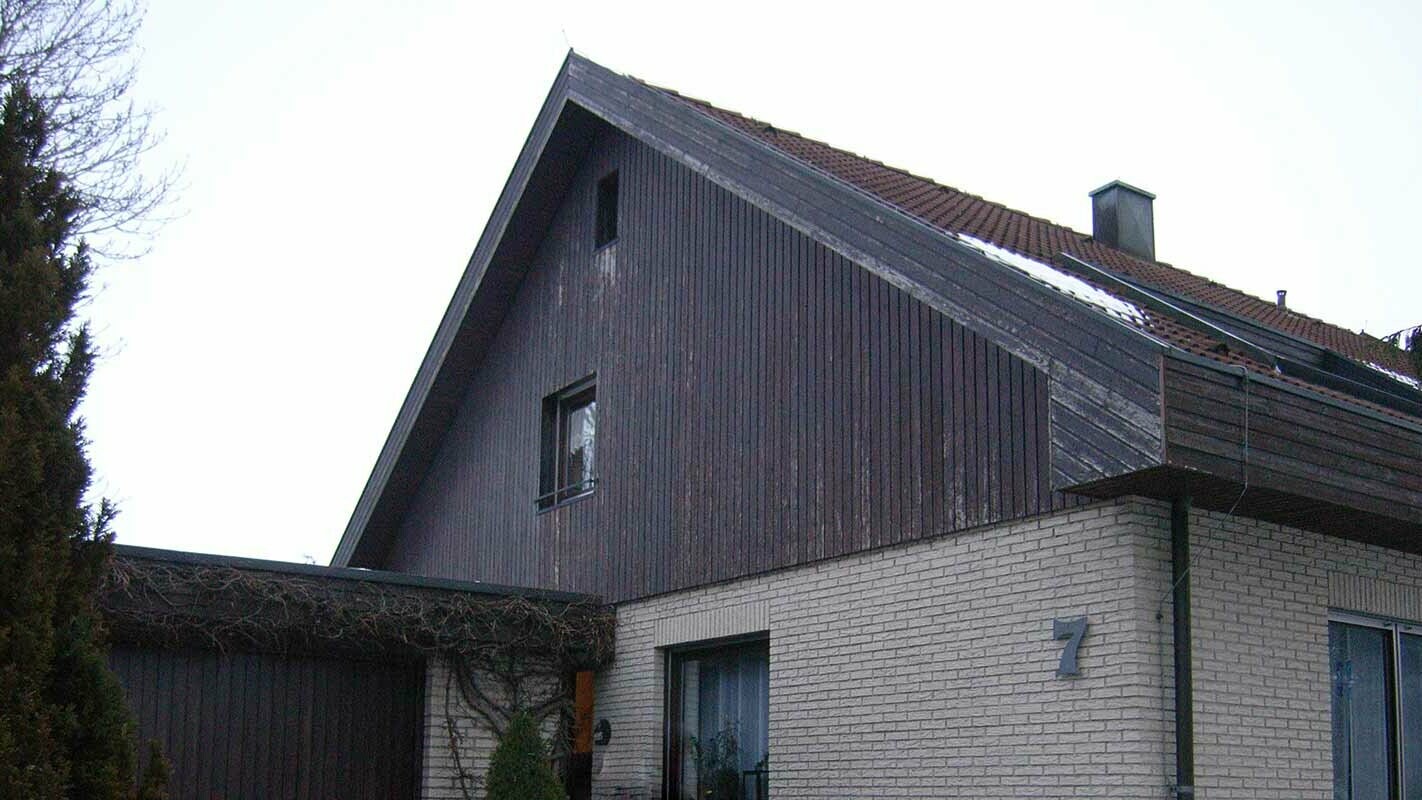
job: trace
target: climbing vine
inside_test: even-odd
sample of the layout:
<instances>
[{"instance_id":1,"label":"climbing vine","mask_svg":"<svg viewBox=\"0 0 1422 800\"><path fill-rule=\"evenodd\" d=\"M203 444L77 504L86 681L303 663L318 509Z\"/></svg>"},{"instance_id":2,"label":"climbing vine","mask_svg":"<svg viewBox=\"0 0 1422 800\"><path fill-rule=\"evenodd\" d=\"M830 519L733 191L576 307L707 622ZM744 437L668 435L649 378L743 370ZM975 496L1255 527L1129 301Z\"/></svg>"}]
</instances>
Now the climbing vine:
<instances>
[{"instance_id":1,"label":"climbing vine","mask_svg":"<svg viewBox=\"0 0 1422 800\"><path fill-rule=\"evenodd\" d=\"M393 658L437 655L498 673L525 668L533 671L593 669L609 661L613 651L612 611L591 601L533 592L483 592L382 581L341 578L215 565L120 557L113 559L100 593L100 602L117 639L171 646L194 645L222 650L230 648L278 652L345 652Z\"/></svg>"},{"instance_id":2,"label":"climbing vine","mask_svg":"<svg viewBox=\"0 0 1422 800\"><path fill-rule=\"evenodd\" d=\"M614 652L612 609L579 596L505 590L470 590L434 584L289 571L122 556L112 559L98 598L115 640L161 646L289 653L336 654L367 658L440 660L445 667L444 724L457 782L466 797L475 797L481 782L466 763L461 719L468 713L496 737L502 737L515 713L528 713L541 727L564 731L571 716L571 676L578 670L597 669L610 661ZM552 741L555 755L567 754L567 743L560 734Z\"/></svg>"}]
</instances>

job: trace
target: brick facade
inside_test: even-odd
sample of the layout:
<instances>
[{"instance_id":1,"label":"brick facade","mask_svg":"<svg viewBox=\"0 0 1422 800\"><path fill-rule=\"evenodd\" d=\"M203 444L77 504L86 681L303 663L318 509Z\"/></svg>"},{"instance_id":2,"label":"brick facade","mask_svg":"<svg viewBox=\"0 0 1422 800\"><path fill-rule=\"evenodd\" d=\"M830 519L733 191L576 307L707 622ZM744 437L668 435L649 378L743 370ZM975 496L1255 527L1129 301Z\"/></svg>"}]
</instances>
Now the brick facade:
<instances>
[{"instance_id":1,"label":"brick facade","mask_svg":"<svg viewBox=\"0 0 1422 800\"><path fill-rule=\"evenodd\" d=\"M484 780L496 738L486 725L466 706L446 662L438 658L429 660L426 671L423 769L421 800L465 800L484 797Z\"/></svg>"},{"instance_id":2,"label":"brick facade","mask_svg":"<svg viewBox=\"0 0 1422 800\"><path fill-rule=\"evenodd\" d=\"M595 717L611 722L612 740L594 752L594 796L627 800L661 797L665 647L766 630L771 652L770 744L774 798L966 797L1169 797L1173 768L1170 614L1169 509L1163 502L1128 500L891 548L618 606L617 660L598 676ZM1331 798L1329 608L1422 622L1422 558L1251 520L1198 511L1191 517L1197 789L1199 798ZM425 800L464 798L459 771L471 797L480 797L493 739L463 708L442 664L435 662L428 673L424 791ZM1080 652L1081 677L1059 678L1055 673L1064 642L1052 639L1052 620L1085 615L1091 624ZM458 761L449 747L451 720L461 748Z\"/></svg>"},{"instance_id":3,"label":"brick facade","mask_svg":"<svg viewBox=\"0 0 1422 800\"><path fill-rule=\"evenodd\" d=\"M1331 682L1327 628L1329 608L1422 622L1422 558L1336 538L1214 513L1192 514L1192 570L1197 781L1200 798L1278 798L1323 800L1332 796Z\"/></svg>"},{"instance_id":4,"label":"brick facade","mask_svg":"<svg viewBox=\"0 0 1422 800\"><path fill-rule=\"evenodd\" d=\"M613 740L595 754L595 794L603 799L660 797L664 665L659 646L674 645L678 636L704 638L769 629L771 663L770 742L773 797L1161 797L1164 792L1161 773L1169 742L1160 703L1162 684L1160 625L1152 618L1160 586L1168 582L1167 551L1152 510L1135 505L1102 506L863 554L618 607L618 659L598 680L597 716L612 722ZM1052 640L1052 620L1087 615L1091 626L1080 652L1081 678L1058 678L1055 673L1064 642Z\"/></svg>"},{"instance_id":5,"label":"brick facade","mask_svg":"<svg viewBox=\"0 0 1422 800\"><path fill-rule=\"evenodd\" d=\"M485 781L497 737L465 701L447 661L434 657L427 662L425 694L426 702L423 728L424 748L422 763L421 800L482 800L485 796ZM543 722L542 730L545 740L551 743L557 729L557 715L553 714ZM501 697L489 684L485 683L484 691ZM535 686L530 691L544 691Z\"/></svg>"}]
</instances>

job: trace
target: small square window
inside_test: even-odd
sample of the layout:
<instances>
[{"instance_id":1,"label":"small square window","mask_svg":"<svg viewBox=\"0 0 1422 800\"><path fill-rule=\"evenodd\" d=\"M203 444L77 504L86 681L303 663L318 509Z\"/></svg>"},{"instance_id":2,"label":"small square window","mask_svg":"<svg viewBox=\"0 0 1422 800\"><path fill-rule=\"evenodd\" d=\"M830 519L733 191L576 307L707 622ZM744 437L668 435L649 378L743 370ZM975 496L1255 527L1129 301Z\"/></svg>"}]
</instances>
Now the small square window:
<instances>
[{"instance_id":1,"label":"small square window","mask_svg":"<svg viewBox=\"0 0 1422 800\"><path fill-rule=\"evenodd\" d=\"M618 173L614 171L600 180L597 185L595 231L595 247L600 248L615 241L618 235Z\"/></svg>"},{"instance_id":2,"label":"small square window","mask_svg":"<svg viewBox=\"0 0 1422 800\"><path fill-rule=\"evenodd\" d=\"M540 511L591 492L596 482L595 461L596 439L596 390L594 377L590 377L547 397L542 402L542 445L540 475L540 489L536 504Z\"/></svg>"}]
</instances>

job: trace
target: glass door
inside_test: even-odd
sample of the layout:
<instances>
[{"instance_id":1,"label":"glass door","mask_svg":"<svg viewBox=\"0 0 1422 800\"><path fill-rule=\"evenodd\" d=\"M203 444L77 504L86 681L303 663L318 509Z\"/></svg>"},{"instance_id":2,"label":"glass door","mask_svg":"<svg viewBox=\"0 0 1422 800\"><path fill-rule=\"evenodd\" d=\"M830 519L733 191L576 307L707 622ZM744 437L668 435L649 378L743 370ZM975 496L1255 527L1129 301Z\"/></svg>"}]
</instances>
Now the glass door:
<instances>
[{"instance_id":1,"label":"glass door","mask_svg":"<svg viewBox=\"0 0 1422 800\"><path fill-rule=\"evenodd\" d=\"M1411 800L1422 797L1422 635L1407 631L1416 629L1399 626L1398 637L1399 662L1398 673L1398 696L1401 721L1400 728L1401 758L1400 771L1404 798Z\"/></svg>"},{"instance_id":2,"label":"glass door","mask_svg":"<svg viewBox=\"0 0 1422 800\"><path fill-rule=\"evenodd\" d=\"M768 700L769 666L768 642L763 640L675 651L668 655L667 729L667 796L676 800L764 800L768 795L769 769L768 740Z\"/></svg>"},{"instance_id":3,"label":"glass door","mask_svg":"<svg viewBox=\"0 0 1422 800\"><path fill-rule=\"evenodd\" d=\"M1402 623L1338 614L1329 625L1332 676L1332 721L1335 800L1422 800L1422 628Z\"/></svg>"}]
</instances>

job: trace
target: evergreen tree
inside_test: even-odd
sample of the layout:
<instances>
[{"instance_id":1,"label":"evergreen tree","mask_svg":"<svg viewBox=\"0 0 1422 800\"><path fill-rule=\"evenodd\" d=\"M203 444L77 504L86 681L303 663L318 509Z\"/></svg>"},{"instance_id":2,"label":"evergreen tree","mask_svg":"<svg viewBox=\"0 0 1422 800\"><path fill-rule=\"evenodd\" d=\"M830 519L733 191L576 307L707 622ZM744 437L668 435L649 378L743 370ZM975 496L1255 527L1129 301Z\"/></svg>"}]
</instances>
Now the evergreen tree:
<instances>
[{"instance_id":1,"label":"evergreen tree","mask_svg":"<svg viewBox=\"0 0 1422 800\"><path fill-rule=\"evenodd\" d=\"M509 722L492 755L486 782L488 800L564 800L566 795L549 762L548 749L530 715L518 712Z\"/></svg>"},{"instance_id":2,"label":"evergreen tree","mask_svg":"<svg viewBox=\"0 0 1422 800\"><path fill-rule=\"evenodd\" d=\"M134 798L136 763L132 721L116 679L107 668L102 627L93 599L104 564L111 554L110 506L86 506L85 495L90 479L82 421L75 415L94 362L88 331L74 321L75 307L84 297L92 265L83 242L74 242L74 223L82 204L62 173L40 164L48 134L43 108L23 85L11 85L0 109L0 798Z\"/></svg>"}]
</instances>

